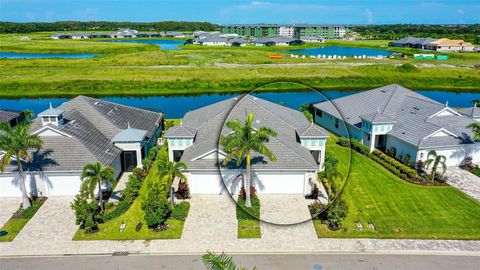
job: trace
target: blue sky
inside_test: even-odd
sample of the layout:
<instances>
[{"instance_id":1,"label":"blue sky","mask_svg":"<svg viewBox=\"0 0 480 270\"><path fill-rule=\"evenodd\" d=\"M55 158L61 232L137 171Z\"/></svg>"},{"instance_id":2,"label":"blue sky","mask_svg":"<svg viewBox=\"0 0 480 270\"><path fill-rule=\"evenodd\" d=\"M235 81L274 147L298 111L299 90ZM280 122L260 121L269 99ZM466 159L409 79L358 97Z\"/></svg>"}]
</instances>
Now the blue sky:
<instances>
[{"instance_id":1,"label":"blue sky","mask_svg":"<svg viewBox=\"0 0 480 270\"><path fill-rule=\"evenodd\" d=\"M191 1L179 0L175 1L151 0L75 0L0 0L0 20L20 22L33 21L87 20L128 21L144 22L170 20L203 21L218 23L323 23L366 24L399 23L430 23L434 24L443 23L447 24L464 23L480 23L480 0L426 0L422 1L416 0L391 1L385 0L364 0L308 1L303 0L251 1L236 0L224 1L217 0L203 1Z\"/></svg>"}]
</instances>

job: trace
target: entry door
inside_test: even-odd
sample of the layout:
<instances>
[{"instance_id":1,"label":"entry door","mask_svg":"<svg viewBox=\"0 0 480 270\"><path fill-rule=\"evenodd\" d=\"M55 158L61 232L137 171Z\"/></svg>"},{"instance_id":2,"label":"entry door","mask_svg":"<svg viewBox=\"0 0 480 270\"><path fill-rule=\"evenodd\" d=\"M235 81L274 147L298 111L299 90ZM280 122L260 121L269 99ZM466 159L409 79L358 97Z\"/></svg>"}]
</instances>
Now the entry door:
<instances>
[{"instance_id":1,"label":"entry door","mask_svg":"<svg viewBox=\"0 0 480 270\"><path fill-rule=\"evenodd\" d=\"M136 151L124 151L122 154L122 161L123 171L129 172L133 171L133 169L137 167L137 155Z\"/></svg>"}]
</instances>

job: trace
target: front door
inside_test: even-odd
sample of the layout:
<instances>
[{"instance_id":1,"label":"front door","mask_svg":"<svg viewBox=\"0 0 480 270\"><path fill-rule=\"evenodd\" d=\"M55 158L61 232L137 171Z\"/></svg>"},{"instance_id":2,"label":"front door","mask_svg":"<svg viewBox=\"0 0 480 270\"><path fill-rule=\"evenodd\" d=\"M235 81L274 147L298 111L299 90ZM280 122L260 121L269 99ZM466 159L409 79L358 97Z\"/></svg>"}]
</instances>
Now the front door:
<instances>
[{"instance_id":1,"label":"front door","mask_svg":"<svg viewBox=\"0 0 480 270\"><path fill-rule=\"evenodd\" d=\"M133 169L137 167L137 155L136 151L124 151L122 154L122 167L123 171L129 172L133 171Z\"/></svg>"}]
</instances>

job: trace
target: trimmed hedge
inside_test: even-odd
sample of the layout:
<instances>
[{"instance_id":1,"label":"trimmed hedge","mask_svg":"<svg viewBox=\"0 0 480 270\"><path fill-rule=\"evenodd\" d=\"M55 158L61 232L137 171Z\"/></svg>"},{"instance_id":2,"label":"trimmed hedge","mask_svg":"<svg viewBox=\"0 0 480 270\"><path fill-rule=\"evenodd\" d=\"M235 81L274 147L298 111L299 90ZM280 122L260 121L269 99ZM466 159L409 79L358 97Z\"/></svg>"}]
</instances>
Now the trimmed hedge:
<instances>
[{"instance_id":1,"label":"trimmed hedge","mask_svg":"<svg viewBox=\"0 0 480 270\"><path fill-rule=\"evenodd\" d=\"M391 172L402 179L406 180L410 182L415 182L418 180L416 178L417 174L416 170L406 165L391 157L376 149L374 149L370 154L370 149L357 140L342 137L338 139L338 144L345 147L349 147L366 156L378 163Z\"/></svg>"},{"instance_id":2,"label":"trimmed hedge","mask_svg":"<svg viewBox=\"0 0 480 270\"><path fill-rule=\"evenodd\" d=\"M175 205L173 209L172 210L171 215L170 217L177 220L185 221L188 215L188 214L190 207L190 203L186 201L183 201L176 205Z\"/></svg>"}]
</instances>

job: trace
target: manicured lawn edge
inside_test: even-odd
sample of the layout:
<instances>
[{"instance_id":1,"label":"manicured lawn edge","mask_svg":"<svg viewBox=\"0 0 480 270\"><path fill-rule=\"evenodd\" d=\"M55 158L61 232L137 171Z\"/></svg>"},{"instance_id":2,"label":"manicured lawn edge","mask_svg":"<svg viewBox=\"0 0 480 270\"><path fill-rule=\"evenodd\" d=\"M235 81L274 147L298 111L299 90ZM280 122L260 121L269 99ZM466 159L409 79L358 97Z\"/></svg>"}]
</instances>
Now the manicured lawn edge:
<instances>
[{"instance_id":1,"label":"manicured lawn edge","mask_svg":"<svg viewBox=\"0 0 480 270\"><path fill-rule=\"evenodd\" d=\"M260 219L259 221L260 213L260 201L256 195L252 199L252 208L245 208L245 201L241 199L238 199L236 207L236 214L238 222L237 230L238 238L261 238Z\"/></svg>"},{"instance_id":2,"label":"manicured lawn edge","mask_svg":"<svg viewBox=\"0 0 480 270\"><path fill-rule=\"evenodd\" d=\"M4 225L0 230L1 231L7 231L8 234L0 238L0 242L8 242L13 241L23 228L28 222L36 213L45 202L47 199L47 197L39 197L32 205L33 209L29 210L34 212L30 214L30 217L25 218L23 215L23 211L21 208L15 212L9 220ZM39 203L35 206L36 201Z\"/></svg>"}]
</instances>

